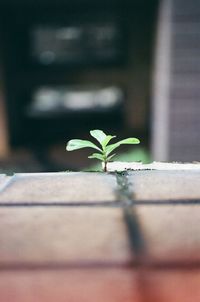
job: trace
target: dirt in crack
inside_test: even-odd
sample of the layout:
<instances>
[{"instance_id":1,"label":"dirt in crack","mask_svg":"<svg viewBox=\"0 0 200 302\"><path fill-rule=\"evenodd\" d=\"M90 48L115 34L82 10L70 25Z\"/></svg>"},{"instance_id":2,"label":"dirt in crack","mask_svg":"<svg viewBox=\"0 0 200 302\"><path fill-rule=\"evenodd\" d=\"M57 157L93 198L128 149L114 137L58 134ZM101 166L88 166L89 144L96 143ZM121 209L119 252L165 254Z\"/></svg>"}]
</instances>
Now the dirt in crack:
<instances>
[{"instance_id":1,"label":"dirt in crack","mask_svg":"<svg viewBox=\"0 0 200 302\"><path fill-rule=\"evenodd\" d=\"M134 255L135 260L139 263L140 265L143 260L147 250L146 251L146 246L143 234L140 225L136 209L136 205L134 205L134 193L131 189L132 184L129 183L128 172L124 171L126 172L116 172L116 177L118 188L117 196L119 200L123 203L124 207L123 209L124 219L126 223L128 234L130 239L130 243L131 249Z\"/></svg>"},{"instance_id":2,"label":"dirt in crack","mask_svg":"<svg viewBox=\"0 0 200 302\"><path fill-rule=\"evenodd\" d=\"M130 186L128 177L128 173L126 171L124 172L116 172L116 179L118 187L117 194L117 199L121 201L125 204L130 205L132 204L132 193L130 189Z\"/></svg>"}]
</instances>

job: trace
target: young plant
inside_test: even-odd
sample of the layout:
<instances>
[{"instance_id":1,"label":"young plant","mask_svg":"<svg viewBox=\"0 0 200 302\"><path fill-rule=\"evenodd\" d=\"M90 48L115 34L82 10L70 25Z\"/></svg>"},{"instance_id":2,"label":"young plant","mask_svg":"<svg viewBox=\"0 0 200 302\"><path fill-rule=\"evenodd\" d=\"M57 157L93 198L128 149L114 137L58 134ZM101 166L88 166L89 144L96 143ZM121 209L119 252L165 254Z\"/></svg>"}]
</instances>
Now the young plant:
<instances>
[{"instance_id":1,"label":"young plant","mask_svg":"<svg viewBox=\"0 0 200 302\"><path fill-rule=\"evenodd\" d=\"M94 149L98 151L98 153L96 152L89 156L88 158L94 158L100 160L103 164L104 162L104 170L106 173L107 169L107 163L117 154L111 154L113 151L121 145L126 144L138 144L140 143L139 139L135 138L127 138L113 144L108 144L112 139L116 137L117 136L107 135L101 130L94 130L90 131L91 136L95 138L98 141L99 145L96 145L92 142L87 140L75 139L70 140L67 144L66 149L68 151L72 151L84 148L90 148Z\"/></svg>"}]
</instances>

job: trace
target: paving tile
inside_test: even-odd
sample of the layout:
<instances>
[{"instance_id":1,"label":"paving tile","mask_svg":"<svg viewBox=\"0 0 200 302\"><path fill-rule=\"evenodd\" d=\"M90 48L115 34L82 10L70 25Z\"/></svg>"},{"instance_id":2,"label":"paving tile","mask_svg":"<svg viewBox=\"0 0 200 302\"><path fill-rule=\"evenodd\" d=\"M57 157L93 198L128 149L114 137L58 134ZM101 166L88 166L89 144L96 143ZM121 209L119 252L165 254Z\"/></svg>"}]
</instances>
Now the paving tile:
<instances>
[{"instance_id":1,"label":"paving tile","mask_svg":"<svg viewBox=\"0 0 200 302\"><path fill-rule=\"evenodd\" d=\"M10 179L10 177L5 175L6 174L0 174L0 193L2 191L9 181Z\"/></svg>"},{"instance_id":2,"label":"paving tile","mask_svg":"<svg viewBox=\"0 0 200 302\"><path fill-rule=\"evenodd\" d=\"M165 206L167 205L159 206L153 206L149 205L145 206L140 205L135 208L134 212L138 220L138 223L140 227L140 231L144 241L145 251L150 261L159 261L169 263L179 262L186 263L193 263L200 260L200 205L192 206Z\"/></svg>"},{"instance_id":3,"label":"paving tile","mask_svg":"<svg viewBox=\"0 0 200 302\"><path fill-rule=\"evenodd\" d=\"M40 265L51 264L77 265L77 262L89 264L98 263L119 263L126 264L131 261L130 249L122 212L120 208L78 207L0 207L0 268L9 265L21 263L27 265L32 264Z\"/></svg>"},{"instance_id":4,"label":"paving tile","mask_svg":"<svg viewBox=\"0 0 200 302\"><path fill-rule=\"evenodd\" d=\"M172 302L170 301L179 302L200 302L200 270L176 270L174 269L170 270L166 269L164 270L150 270L146 271L138 272L138 288L140 295L141 302Z\"/></svg>"},{"instance_id":5,"label":"paving tile","mask_svg":"<svg viewBox=\"0 0 200 302\"><path fill-rule=\"evenodd\" d=\"M6 302L56 302L54 301L65 302L67 301L74 302L133 302L131 301L140 302L137 287L137 283L134 282L134 275L130 269L113 269L102 269L55 271L6 271L0 272L0 293L1 301Z\"/></svg>"},{"instance_id":6,"label":"paving tile","mask_svg":"<svg viewBox=\"0 0 200 302\"><path fill-rule=\"evenodd\" d=\"M134 171L143 170L153 170L172 171L174 170L179 171L191 171L198 170L200 173L200 163L177 163L173 162L169 163L165 162L153 162L149 164L144 164L140 162L123 162L115 161L113 162L109 162L107 165L107 170L112 172L117 171L123 171L130 170Z\"/></svg>"},{"instance_id":7,"label":"paving tile","mask_svg":"<svg viewBox=\"0 0 200 302\"><path fill-rule=\"evenodd\" d=\"M199 302L200 298L200 289L199 285L200 279L200 271L198 270L143 270L137 270L114 268L102 269L93 268L95 269L65 270L52 270L6 271L0 271L0 293L1 301L8 302L53 302L55 301L64 302L68 301L73 302L81 301L82 302L145 302L167 302L171 301L182 302Z\"/></svg>"},{"instance_id":8,"label":"paving tile","mask_svg":"<svg viewBox=\"0 0 200 302\"><path fill-rule=\"evenodd\" d=\"M94 202L115 201L116 181L114 176L103 173L84 173L47 173L15 174L10 181L10 184L6 186L4 190L1 191L0 198L0 203L10 202L8 203L24 202L30 203L35 202L46 203L57 202L61 203L64 202L69 203Z\"/></svg>"},{"instance_id":9,"label":"paving tile","mask_svg":"<svg viewBox=\"0 0 200 302\"><path fill-rule=\"evenodd\" d=\"M200 171L155 171L140 171L130 172L129 175L130 190L132 191L132 198L143 200L156 200L179 199L193 199L197 198L200 199Z\"/></svg>"}]
</instances>

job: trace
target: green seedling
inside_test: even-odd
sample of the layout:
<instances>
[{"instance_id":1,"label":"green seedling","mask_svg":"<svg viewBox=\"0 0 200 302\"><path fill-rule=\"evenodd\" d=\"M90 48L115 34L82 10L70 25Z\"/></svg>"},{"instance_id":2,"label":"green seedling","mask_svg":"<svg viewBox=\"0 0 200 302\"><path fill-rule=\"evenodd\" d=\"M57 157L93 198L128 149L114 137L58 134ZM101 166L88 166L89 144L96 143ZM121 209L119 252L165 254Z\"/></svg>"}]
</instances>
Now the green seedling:
<instances>
[{"instance_id":1,"label":"green seedling","mask_svg":"<svg viewBox=\"0 0 200 302\"><path fill-rule=\"evenodd\" d=\"M104 165L103 164L105 173L107 170L107 163L117 154L111 154L113 151L121 145L126 144L138 144L140 143L139 139L135 138L127 138L113 144L108 144L112 139L116 137L117 136L107 135L101 130L93 130L91 131L90 132L91 136L95 138L98 142L99 144L97 145L92 142L87 140L75 139L70 140L67 144L66 149L68 151L72 151L84 148L91 148L97 150L98 152L94 153L88 157L88 158L100 160Z\"/></svg>"}]
</instances>

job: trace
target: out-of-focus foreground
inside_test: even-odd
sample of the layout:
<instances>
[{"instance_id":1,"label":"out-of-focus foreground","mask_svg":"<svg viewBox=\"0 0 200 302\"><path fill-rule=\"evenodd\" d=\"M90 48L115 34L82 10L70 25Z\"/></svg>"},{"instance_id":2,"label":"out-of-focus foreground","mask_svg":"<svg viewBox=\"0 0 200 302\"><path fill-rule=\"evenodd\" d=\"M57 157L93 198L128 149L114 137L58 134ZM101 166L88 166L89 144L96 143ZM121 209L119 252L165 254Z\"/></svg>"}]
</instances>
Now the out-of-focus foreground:
<instances>
[{"instance_id":1,"label":"out-of-focus foreground","mask_svg":"<svg viewBox=\"0 0 200 302\"><path fill-rule=\"evenodd\" d=\"M134 302L200 302L200 237L199 233L200 171L199 165L193 165L195 170L191 169L186 171L177 169L169 170L169 165L162 164L162 171L154 170L112 174L75 172L63 173L28 173L11 176L0 175L0 296L2 302L66 302Z\"/></svg>"}]
</instances>

